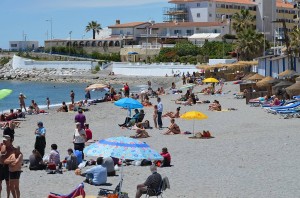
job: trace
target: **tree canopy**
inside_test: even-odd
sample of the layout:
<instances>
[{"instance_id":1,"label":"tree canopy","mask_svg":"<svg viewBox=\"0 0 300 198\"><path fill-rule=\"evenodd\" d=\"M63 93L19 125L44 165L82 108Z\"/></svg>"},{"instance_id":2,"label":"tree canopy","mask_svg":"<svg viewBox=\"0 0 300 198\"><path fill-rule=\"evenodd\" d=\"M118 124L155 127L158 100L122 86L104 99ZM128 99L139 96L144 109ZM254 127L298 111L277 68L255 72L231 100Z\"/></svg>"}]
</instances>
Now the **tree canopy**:
<instances>
[{"instance_id":1,"label":"tree canopy","mask_svg":"<svg viewBox=\"0 0 300 198\"><path fill-rule=\"evenodd\" d=\"M97 21L91 21L91 23L90 21L86 27L86 30L84 31L88 32L92 30L93 34L93 39L95 39L96 32L97 33L99 33L101 29L102 29L100 24L97 23Z\"/></svg>"}]
</instances>

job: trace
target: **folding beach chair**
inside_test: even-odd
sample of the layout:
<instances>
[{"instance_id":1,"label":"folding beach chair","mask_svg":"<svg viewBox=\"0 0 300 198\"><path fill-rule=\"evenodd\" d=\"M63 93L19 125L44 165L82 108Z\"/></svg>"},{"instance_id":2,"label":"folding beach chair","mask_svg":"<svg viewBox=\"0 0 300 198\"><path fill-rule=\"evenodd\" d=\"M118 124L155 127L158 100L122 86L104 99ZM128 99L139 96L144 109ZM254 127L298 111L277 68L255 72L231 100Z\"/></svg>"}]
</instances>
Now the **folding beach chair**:
<instances>
[{"instance_id":1,"label":"folding beach chair","mask_svg":"<svg viewBox=\"0 0 300 198\"><path fill-rule=\"evenodd\" d=\"M52 192L51 191L49 196L48 194L48 198L74 198L79 196L83 196L81 197L85 198L85 194L86 196L84 189L84 185L82 182L80 185L69 194L66 195L58 194Z\"/></svg>"},{"instance_id":2,"label":"folding beach chair","mask_svg":"<svg viewBox=\"0 0 300 198\"><path fill-rule=\"evenodd\" d=\"M170 189L170 185L168 177L164 177L161 182L159 187L160 188L156 190L154 189L147 189L146 196L146 198L152 197L155 196L158 198L160 196L162 198L163 196L162 197L163 190L164 192L167 188Z\"/></svg>"}]
</instances>

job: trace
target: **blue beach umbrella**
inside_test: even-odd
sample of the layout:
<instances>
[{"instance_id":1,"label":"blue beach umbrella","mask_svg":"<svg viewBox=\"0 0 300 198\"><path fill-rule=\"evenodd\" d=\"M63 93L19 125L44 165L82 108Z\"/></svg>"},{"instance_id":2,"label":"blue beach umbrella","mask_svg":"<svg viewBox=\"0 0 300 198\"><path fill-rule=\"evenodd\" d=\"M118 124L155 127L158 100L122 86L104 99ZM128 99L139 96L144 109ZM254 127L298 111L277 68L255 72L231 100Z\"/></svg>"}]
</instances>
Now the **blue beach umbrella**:
<instances>
[{"instance_id":1,"label":"blue beach umbrella","mask_svg":"<svg viewBox=\"0 0 300 198\"><path fill-rule=\"evenodd\" d=\"M134 99L130 98L129 98L125 97L127 98L123 98L119 100L114 103L115 105L120 107L127 108L129 112L129 116L131 116L131 109L139 108L143 108L143 105L138 101Z\"/></svg>"},{"instance_id":2,"label":"blue beach umbrella","mask_svg":"<svg viewBox=\"0 0 300 198\"><path fill-rule=\"evenodd\" d=\"M131 160L140 160L144 159L151 160L162 160L163 158L158 152L150 148L150 146L145 143L135 139L126 137L114 137L110 138L104 139L90 145L83 150L84 154L88 156L103 157L113 157L118 158L122 160L128 159ZM120 188L120 192L121 192L123 177L123 164L122 167L121 171Z\"/></svg>"},{"instance_id":3,"label":"blue beach umbrella","mask_svg":"<svg viewBox=\"0 0 300 198\"><path fill-rule=\"evenodd\" d=\"M151 149L149 145L136 139L131 138L127 137L114 137L110 138L104 139L90 145L83 150L84 154L88 156L101 157L109 157L109 156L117 158L124 160L126 159L133 160L140 160L144 159L151 160L161 160L163 159L161 155L156 151L152 149Z\"/></svg>"}]
</instances>

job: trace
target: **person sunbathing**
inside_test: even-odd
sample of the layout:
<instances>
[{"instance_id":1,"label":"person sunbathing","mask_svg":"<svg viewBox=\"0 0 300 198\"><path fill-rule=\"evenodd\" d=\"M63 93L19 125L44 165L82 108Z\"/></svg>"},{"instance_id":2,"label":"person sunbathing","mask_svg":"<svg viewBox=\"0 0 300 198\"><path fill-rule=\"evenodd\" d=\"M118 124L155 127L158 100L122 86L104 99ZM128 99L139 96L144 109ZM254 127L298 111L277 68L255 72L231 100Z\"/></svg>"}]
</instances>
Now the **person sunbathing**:
<instances>
[{"instance_id":1,"label":"person sunbathing","mask_svg":"<svg viewBox=\"0 0 300 198\"><path fill-rule=\"evenodd\" d=\"M221 111L221 106L219 102L220 101L214 100L214 102L213 103L209 105L209 109L207 110L216 111Z\"/></svg>"},{"instance_id":2,"label":"person sunbathing","mask_svg":"<svg viewBox=\"0 0 300 198\"><path fill-rule=\"evenodd\" d=\"M151 106L152 104L150 101L148 96L146 94L145 96L142 103L144 107L145 106Z\"/></svg>"},{"instance_id":3,"label":"person sunbathing","mask_svg":"<svg viewBox=\"0 0 300 198\"><path fill-rule=\"evenodd\" d=\"M57 112L68 112L68 108L65 102L63 100L62 105L58 110L57 108ZM74 108L74 105L71 106L73 106L72 109ZM69 108L71 109L70 106Z\"/></svg>"},{"instance_id":4,"label":"person sunbathing","mask_svg":"<svg viewBox=\"0 0 300 198\"><path fill-rule=\"evenodd\" d=\"M180 108L182 107L178 107L176 110L176 113L172 112L169 112L165 113L162 117L178 118L180 117Z\"/></svg>"},{"instance_id":5,"label":"person sunbathing","mask_svg":"<svg viewBox=\"0 0 300 198\"><path fill-rule=\"evenodd\" d=\"M271 106L279 106L280 104L280 100L276 97L270 105Z\"/></svg>"},{"instance_id":6,"label":"person sunbathing","mask_svg":"<svg viewBox=\"0 0 300 198\"><path fill-rule=\"evenodd\" d=\"M136 126L136 128L133 128L136 130L136 134L133 136L130 137L134 138L146 138L150 137L148 133L147 131L146 133L145 127L144 129L143 123L137 123Z\"/></svg>"},{"instance_id":7,"label":"person sunbathing","mask_svg":"<svg viewBox=\"0 0 300 198\"><path fill-rule=\"evenodd\" d=\"M191 95L189 96L187 101L177 101L179 100L175 101L175 104L181 104L186 106L187 105L193 105L194 103L194 101Z\"/></svg>"},{"instance_id":8,"label":"person sunbathing","mask_svg":"<svg viewBox=\"0 0 300 198\"><path fill-rule=\"evenodd\" d=\"M175 119L173 118L169 121L171 121L171 125L167 128L169 129L163 134L166 135L171 135L180 134L181 132L180 127L175 123Z\"/></svg>"}]
</instances>

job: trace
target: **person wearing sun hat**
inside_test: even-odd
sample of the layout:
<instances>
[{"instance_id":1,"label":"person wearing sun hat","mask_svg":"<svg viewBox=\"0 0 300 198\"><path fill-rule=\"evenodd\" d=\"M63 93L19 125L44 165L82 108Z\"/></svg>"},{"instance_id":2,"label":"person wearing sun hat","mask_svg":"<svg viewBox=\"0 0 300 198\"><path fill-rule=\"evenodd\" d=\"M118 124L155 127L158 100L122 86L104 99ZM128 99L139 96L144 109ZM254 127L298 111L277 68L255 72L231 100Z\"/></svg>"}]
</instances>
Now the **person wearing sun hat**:
<instances>
[{"instance_id":1,"label":"person wearing sun hat","mask_svg":"<svg viewBox=\"0 0 300 198\"><path fill-rule=\"evenodd\" d=\"M46 141L45 134L46 136L46 130L43 125L43 122L39 121L37 124L38 128L37 127L34 133L36 137L35 146L34 146L35 148L41 155L43 157L45 153Z\"/></svg>"}]
</instances>

